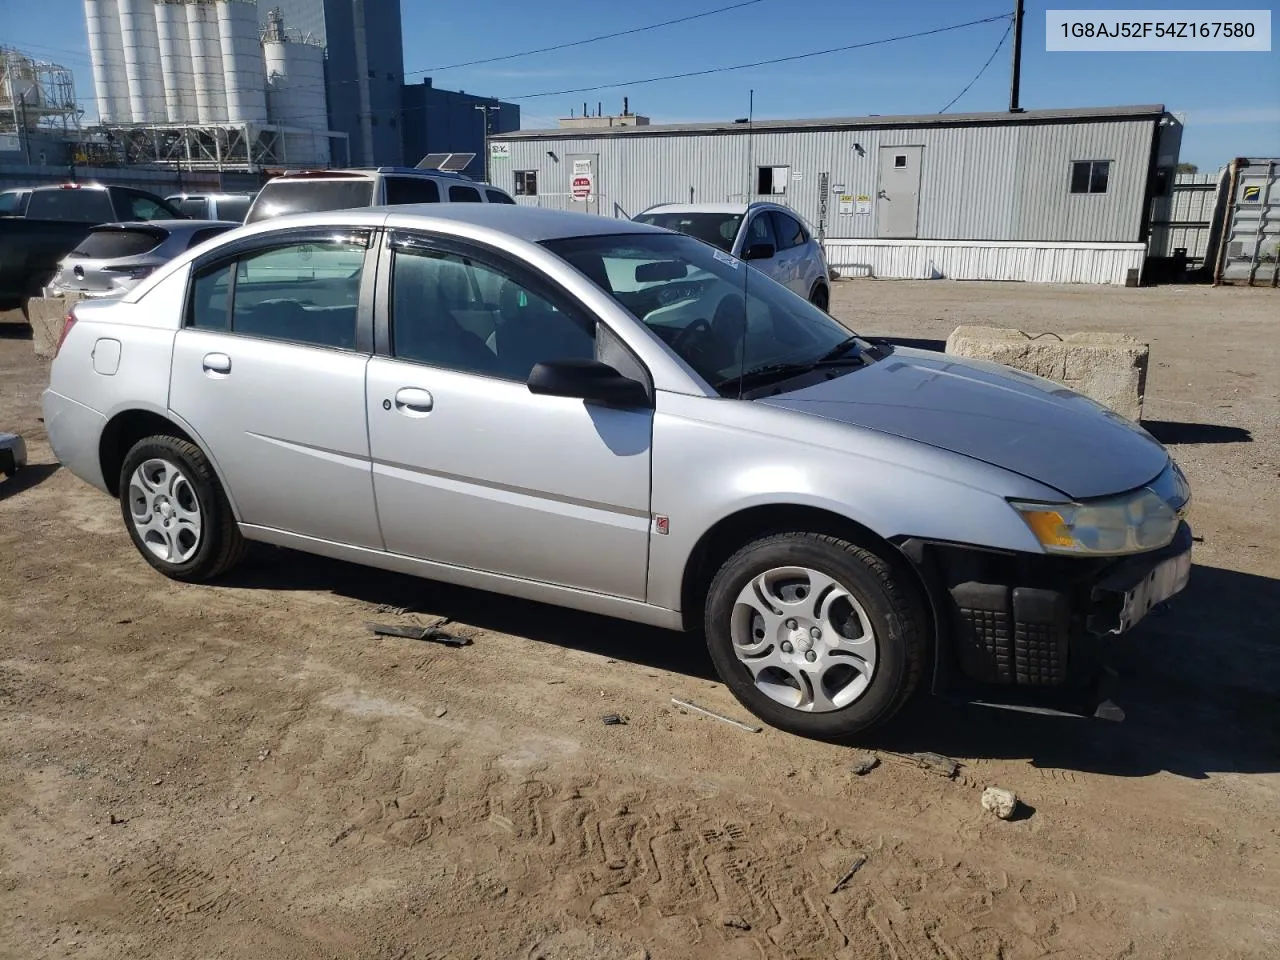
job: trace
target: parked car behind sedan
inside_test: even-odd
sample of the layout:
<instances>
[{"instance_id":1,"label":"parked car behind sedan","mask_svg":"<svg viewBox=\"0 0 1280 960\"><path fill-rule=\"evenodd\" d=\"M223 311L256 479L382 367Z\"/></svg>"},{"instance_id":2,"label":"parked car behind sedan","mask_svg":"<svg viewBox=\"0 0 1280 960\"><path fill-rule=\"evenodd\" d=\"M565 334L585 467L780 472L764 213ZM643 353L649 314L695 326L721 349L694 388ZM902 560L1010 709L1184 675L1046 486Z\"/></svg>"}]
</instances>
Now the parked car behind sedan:
<instances>
[{"instance_id":1,"label":"parked car behind sedan","mask_svg":"<svg viewBox=\"0 0 1280 960\"><path fill-rule=\"evenodd\" d=\"M805 299L729 254L680 233L632 222L501 204L437 204L297 215L242 228L177 257L118 300L76 303L55 355L42 403L50 446L70 472L117 499L124 525L144 560L173 580L211 582L237 565L249 540L703 635L722 680L747 708L772 725L807 736L839 739L885 722L918 687L944 692L973 688L988 702L1089 693L1108 643L1185 585L1190 567L1189 488L1167 451L1146 431L1059 384L989 363L867 342Z\"/></svg>"},{"instance_id":2,"label":"parked car behind sedan","mask_svg":"<svg viewBox=\"0 0 1280 960\"><path fill-rule=\"evenodd\" d=\"M88 297L118 297L172 258L240 224L228 221L192 220L155 220L144 222L129 222L106 224L93 227L85 238L59 263L57 272L48 287L48 294L55 296L71 292Z\"/></svg>"},{"instance_id":3,"label":"parked car behind sedan","mask_svg":"<svg viewBox=\"0 0 1280 960\"><path fill-rule=\"evenodd\" d=\"M780 204L767 202L663 204L647 209L635 217L636 221L685 233L748 262L756 269L804 297L824 311L828 310L830 299L830 274L821 245L804 222L795 212Z\"/></svg>"},{"instance_id":4,"label":"parked car behind sedan","mask_svg":"<svg viewBox=\"0 0 1280 960\"><path fill-rule=\"evenodd\" d=\"M256 191L237 193L184 193L167 196L166 201L175 207L184 215L193 219L216 220L243 222L256 195Z\"/></svg>"}]
</instances>

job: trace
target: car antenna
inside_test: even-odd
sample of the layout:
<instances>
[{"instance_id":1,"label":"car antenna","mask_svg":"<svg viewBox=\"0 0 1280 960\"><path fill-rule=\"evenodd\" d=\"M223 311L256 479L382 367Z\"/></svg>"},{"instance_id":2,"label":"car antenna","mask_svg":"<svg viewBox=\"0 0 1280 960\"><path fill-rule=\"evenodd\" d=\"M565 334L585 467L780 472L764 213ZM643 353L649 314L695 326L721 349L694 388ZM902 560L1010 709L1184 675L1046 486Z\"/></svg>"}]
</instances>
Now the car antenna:
<instances>
[{"instance_id":1,"label":"car antenna","mask_svg":"<svg viewBox=\"0 0 1280 960\"><path fill-rule=\"evenodd\" d=\"M748 291L750 263L745 258L742 262L744 268L743 279L743 307L740 352L740 373L738 379L738 399L741 400L744 392L744 387L748 318ZM752 192L751 149L754 91L752 87L749 92L748 133L748 169L747 212L749 214ZM748 229L747 244L750 244L750 233ZM743 254L749 253L749 249L743 248ZM749 215L747 219L749 228Z\"/></svg>"}]
</instances>

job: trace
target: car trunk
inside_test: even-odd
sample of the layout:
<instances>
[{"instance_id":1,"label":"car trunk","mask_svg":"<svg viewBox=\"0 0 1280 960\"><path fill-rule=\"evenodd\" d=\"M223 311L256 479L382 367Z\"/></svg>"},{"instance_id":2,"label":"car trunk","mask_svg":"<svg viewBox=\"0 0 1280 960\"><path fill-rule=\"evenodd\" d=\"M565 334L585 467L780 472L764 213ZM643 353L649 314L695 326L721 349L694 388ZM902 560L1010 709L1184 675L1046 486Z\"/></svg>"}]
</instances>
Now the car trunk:
<instances>
[{"instance_id":1,"label":"car trunk","mask_svg":"<svg viewBox=\"0 0 1280 960\"><path fill-rule=\"evenodd\" d=\"M62 262L54 283L61 290L91 294L102 294L121 290L121 284L137 280L156 266L145 258L169 236L168 231L156 226L131 226L126 228L110 227L94 229Z\"/></svg>"}]
</instances>

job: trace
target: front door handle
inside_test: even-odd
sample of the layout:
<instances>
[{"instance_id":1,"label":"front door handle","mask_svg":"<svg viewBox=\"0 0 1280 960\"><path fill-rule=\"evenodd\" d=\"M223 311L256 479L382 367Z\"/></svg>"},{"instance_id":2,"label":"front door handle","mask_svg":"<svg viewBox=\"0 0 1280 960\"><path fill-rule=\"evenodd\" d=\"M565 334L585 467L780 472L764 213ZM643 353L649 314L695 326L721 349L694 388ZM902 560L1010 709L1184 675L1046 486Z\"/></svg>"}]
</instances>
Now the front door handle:
<instances>
[{"instance_id":1,"label":"front door handle","mask_svg":"<svg viewBox=\"0 0 1280 960\"><path fill-rule=\"evenodd\" d=\"M230 375L231 370L231 358L223 353L210 353L205 355L202 362L204 372L211 377L218 377Z\"/></svg>"},{"instance_id":2,"label":"front door handle","mask_svg":"<svg viewBox=\"0 0 1280 960\"><path fill-rule=\"evenodd\" d=\"M398 390L395 395L395 406L398 412L411 417L425 417L433 408L433 398L430 392L422 388L406 387Z\"/></svg>"}]
</instances>

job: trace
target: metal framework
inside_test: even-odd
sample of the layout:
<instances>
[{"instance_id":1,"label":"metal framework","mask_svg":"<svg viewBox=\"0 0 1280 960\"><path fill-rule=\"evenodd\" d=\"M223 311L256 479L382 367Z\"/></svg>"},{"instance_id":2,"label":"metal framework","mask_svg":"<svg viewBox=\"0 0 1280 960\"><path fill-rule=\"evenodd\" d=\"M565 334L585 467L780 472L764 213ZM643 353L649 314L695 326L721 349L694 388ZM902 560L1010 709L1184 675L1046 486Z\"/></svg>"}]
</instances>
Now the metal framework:
<instances>
[{"instance_id":1,"label":"metal framework","mask_svg":"<svg viewBox=\"0 0 1280 960\"><path fill-rule=\"evenodd\" d=\"M39 60L11 47L0 45L0 134L24 134L34 131L44 131L72 136L79 132L82 113L77 104L72 71L55 63Z\"/></svg>"},{"instance_id":2,"label":"metal framework","mask_svg":"<svg viewBox=\"0 0 1280 960\"><path fill-rule=\"evenodd\" d=\"M117 165L145 164L176 167L185 170L205 170L258 172L265 168L295 165L314 165L314 156L289 156L288 142L293 138L325 137L329 142L330 157L341 161L330 165L349 166L349 139L346 133L272 124L221 123L217 124L150 124L108 125L91 128L77 147L78 158Z\"/></svg>"}]
</instances>

